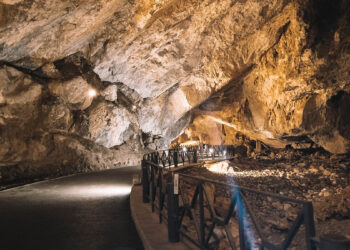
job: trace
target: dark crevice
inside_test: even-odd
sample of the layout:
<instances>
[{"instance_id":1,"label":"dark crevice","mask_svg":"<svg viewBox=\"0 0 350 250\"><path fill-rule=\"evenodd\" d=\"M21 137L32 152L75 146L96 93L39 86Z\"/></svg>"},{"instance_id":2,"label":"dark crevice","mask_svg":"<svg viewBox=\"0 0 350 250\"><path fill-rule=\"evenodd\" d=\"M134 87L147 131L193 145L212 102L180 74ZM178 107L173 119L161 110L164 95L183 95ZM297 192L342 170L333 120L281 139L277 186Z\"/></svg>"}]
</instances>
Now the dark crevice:
<instances>
[{"instance_id":1,"label":"dark crevice","mask_svg":"<svg viewBox=\"0 0 350 250\"><path fill-rule=\"evenodd\" d=\"M299 142L308 143L312 143L313 141L309 139L306 135L303 135L299 136L283 136L280 138L288 141Z\"/></svg>"},{"instance_id":2,"label":"dark crevice","mask_svg":"<svg viewBox=\"0 0 350 250\"><path fill-rule=\"evenodd\" d=\"M333 41L334 34L340 26L340 20L344 18L348 14L350 6L350 2L347 0L336 0L332 1L324 0L311 0L308 5L305 9L303 17L305 23L309 24L308 33L308 43L306 47L311 48L314 52L317 51L320 57L324 57L328 55L328 52L332 45Z\"/></svg>"},{"instance_id":3,"label":"dark crevice","mask_svg":"<svg viewBox=\"0 0 350 250\"><path fill-rule=\"evenodd\" d=\"M73 54L65 58L54 62L53 64L55 65L56 69L60 71L61 74L63 79L61 80L70 80L76 77L81 76L90 84L98 90L103 89L103 84L98 75L94 72L90 62L84 58L83 54L79 52L74 54Z\"/></svg>"},{"instance_id":4,"label":"dark crevice","mask_svg":"<svg viewBox=\"0 0 350 250\"><path fill-rule=\"evenodd\" d=\"M9 62L0 61L0 68L4 65L14 68L19 71L23 73L31 76L34 80L43 85L46 85L54 80L67 81L80 76L86 80L90 84L94 87L99 90L103 89L103 85L98 75L94 72L92 67L90 63L86 60L80 52L79 52L53 62L56 70L60 73L61 77L55 78L50 77L44 72L43 67L41 67L35 70L31 70L17 65Z\"/></svg>"},{"instance_id":5,"label":"dark crevice","mask_svg":"<svg viewBox=\"0 0 350 250\"><path fill-rule=\"evenodd\" d=\"M331 35L336 29L338 25L338 21L341 15L341 4L342 0L335 0L331 1L327 0L314 0L312 9L314 10L315 14L314 19L314 23L316 30L316 34L313 46L327 39L332 36Z\"/></svg>"},{"instance_id":6,"label":"dark crevice","mask_svg":"<svg viewBox=\"0 0 350 250\"><path fill-rule=\"evenodd\" d=\"M51 81L52 79L43 75L38 74L37 71L35 71L19 66L9 62L1 61L0 62L0 67L6 66L11 67L27 75L30 75L33 79L39 83L44 85L48 83L47 82Z\"/></svg>"},{"instance_id":7,"label":"dark crevice","mask_svg":"<svg viewBox=\"0 0 350 250\"><path fill-rule=\"evenodd\" d=\"M341 100L343 96L347 94L345 91L339 91L336 95L332 96L327 102L327 105L330 106L335 107L333 108L338 108Z\"/></svg>"}]
</instances>

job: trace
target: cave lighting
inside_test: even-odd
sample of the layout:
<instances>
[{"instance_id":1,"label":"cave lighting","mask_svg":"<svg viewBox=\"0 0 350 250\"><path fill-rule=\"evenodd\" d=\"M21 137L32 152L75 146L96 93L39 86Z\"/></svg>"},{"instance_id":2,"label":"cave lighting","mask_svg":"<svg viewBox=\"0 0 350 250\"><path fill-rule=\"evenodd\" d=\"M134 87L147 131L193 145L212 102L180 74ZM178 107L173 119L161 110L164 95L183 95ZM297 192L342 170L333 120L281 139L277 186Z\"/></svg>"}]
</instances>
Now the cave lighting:
<instances>
[{"instance_id":1,"label":"cave lighting","mask_svg":"<svg viewBox=\"0 0 350 250\"><path fill-rule=\"evenodd\" d=\"M233 124L231 124L220 119L216 118L212 116L207 116L214 121L227 126L236 129L234 130L239 130L236 128L238 127Z\"/></svg>"},{"instance_id":2,"label":"cave lighting","mask_svg":"<svg viewBox=\"0 0 350 250\"><path fill-rule=\"evenodd\" d=\"M212 116L208 116L210 119L216 122L227 126L232 128L236 130L238 130L237 126L233 124L231 124L220 119L216 118ZM275 138L273 134L270 132L265 130L262 130L258 131L258 132L264 135L269 139L273 139Z\"/></svg>"},{"instance_id":3,"label":"cave lighting","mask_svg":"<svg viewBox=\"0 0 350 250\"><path fill-rule=\"evenodd\" d=\"M200 142L198 141L192 140L194 141L187 141L180 144L181 148L183 146L194 146L199 145Z\"/></svg>"},{"instance_id":4,"label":"cave lighting","mask_svg":"<svg viewBox=\"0 0 350 250\"><path fill-rule=\"evenodd\" d=\"M211 172L221 174L233 174L233 168L229 168L229 162L227 161L223 161L219 162L210 164L205 164L205 167Z\"/></svg>"},{"instance_id":5,"label":"cave lighting","mask_svg":"<svg viewBox=\"0 0 350 250\"><path fill-rule=\"evenodd\" d=\"M224 161L209 164L205 164L205 167L210 171L215 173L226 174L233 176L236 171L235 172L231 166L230 168L230 162L226 160ZM255 233L251 230L252 226L250 222L251 221L247 219L244 224L245 230L245 235L247 239L249 245L252 246L256 245L257 240L256 239ZM241 215L243 218L247 218L247 211L243 200L241 199L237 199L237 205L242 213ZM234 183L227 183L236 185L234 178L230 180ZM233 190L232 188L232 193L235 192L234 188ZM254 248L248 248L251 249L256 249Z\"/></svg>"},{"instance_id":6,"label":"cave lighting","mask_svg":"<svg viewBox=\"0 0 350 250\"><path fill-rule=\"evenodd\" d=\"M65 195L65 197L71 197L92 198L121 196L125 196L130 194L132 186L131 185L127 185L123 184L125 185L96 185L80 186L80 185L68 187L63 189L64 190L60 190L61 193Z\"/></svg>"},{"instance_id":7,"label":"cave lighting","mask_svg":"<svg viewBox=\"0 0 350 250\"><path fill-rule=\"evenodd\" d=\"M91 97L95 97L97 94L96 90L92 89L91 88L88 92L88 95Z\"/></svg>"},{"instance_id":8,"label":"cave lighting","mask_svg":"<svg viewBox=\"0 0 350 250\"><path fill-rule=\"evenodd\" d=\"M230 163L226 160L227 161L221 161L216 163L206 164L205 165L206 168L211 172L219 174L223 174L232 177L259 177L274 176L276 175L276 171L267 169L261 170L235 170L234 171L232 167L230 167ZM283 173L281 172L279 177L283 177Z\"/></svg>"}]
</instances>

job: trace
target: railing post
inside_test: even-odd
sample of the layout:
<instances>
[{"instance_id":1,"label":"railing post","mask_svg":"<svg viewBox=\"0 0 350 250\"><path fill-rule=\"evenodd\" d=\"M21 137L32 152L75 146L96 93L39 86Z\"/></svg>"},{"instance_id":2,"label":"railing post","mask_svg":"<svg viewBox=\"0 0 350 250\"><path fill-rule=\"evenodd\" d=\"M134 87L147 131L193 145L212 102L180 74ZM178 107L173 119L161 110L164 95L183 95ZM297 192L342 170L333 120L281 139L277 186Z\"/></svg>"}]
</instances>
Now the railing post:
<instances>
[{"instance_id":1,"label":"railing post","mask_svg":"<svg viewBox=\"0 0 350 250\"><path fill-rule=\"evenodd\" d=\"M145 160L143 158L141 163L142 171L142 177L143 195L143 203L149 203L149 186L148 169L147 164Z\"/></svg>"},{"instance_id":2,"label":"railing post","mask_svg":"<svg viewBox=\"0 0 350 250\"><path fill-rule=\"evenodd\" d=\"M158 176L158 192L159 196L158 199L159 215L159 222L162 223L162 216L163 200L163 187L162 189L163 181L163 170L161 169L159 169Z\"/></svg>"},{"instance_id":3,"label":"railing post","mask_svg":"<svg viewBox=\"0 0 350 250\"><path fill-rule=\"evenodd\" d=\"M303 207L304 211L304 221L305 225L306 241L307 249L310 250L316 250L316 245L313 239L315 236L315 227L314 222L313 207L311 202L306 202Z\"/></svg>"},{"instance_id":4,"label":"railing post","mask_svg":"<svg viewBox=\"0 0 350 250\"><path fill-rule=\"evenodd\" d=\"M203 184L201 181L199 184L199 200L200 218L200 244L203 249L205 249L205 232L204 215L204 205L203 188Z\"/></svg>"},{"instance_id":5,"label":"railing post","mask_svg":"<svg viewBox=\"0 0 350 250\"><path fill-rule=\"evenodd\" d=\"M159 151L156 151L156 164L158 165L160 162L160 155Z\"/></svg>"},{"instance_id":6,"label":"railing post","mask_svg":"<svg viewBox=\"0 0 350 250\"><path fill-rule=\"evenodd\" d=\"M152 212L154 212L155 208L154 204L156 193L155 176L155 169L154 171L155 167L154 166L150 166L151 168L151 184L150 182L151 186L151 202Z\"/></svg>"},{"instance_id":7,"label":"railing post","mask_svg":"<svg viewBox=\"0 0 350 250\"><path fill-rule=\"evenodd\" d=\"M176 168L178 165L178 152L176 149L173 153L174 165Z\"/></svg>"},{"instance_id":8,"label":"railing post","mask_svg":"<svg viewBox=\"0 0 350 250\"><path fill-rule=\"evenodd\" d=\"M198 161L197 153L197 149L194 150L194 155L193 159L194 163L197 163Z\"/></svg>"},{"instance_id":9,"label":"railing post","mask_svg":"<svg viewBox=\"0 0 350 250\"><path fill-rule=\"evenodd\" d=\"M168 199L167 203L168 207L168 241L171 242L179 242L180 238L179 235L178 214L178 209L179 205L178 198L178 194L174 194L174 182L173 177L168 177L172 179L171 180L167 185Z\"/></svg>"}]
</instances>

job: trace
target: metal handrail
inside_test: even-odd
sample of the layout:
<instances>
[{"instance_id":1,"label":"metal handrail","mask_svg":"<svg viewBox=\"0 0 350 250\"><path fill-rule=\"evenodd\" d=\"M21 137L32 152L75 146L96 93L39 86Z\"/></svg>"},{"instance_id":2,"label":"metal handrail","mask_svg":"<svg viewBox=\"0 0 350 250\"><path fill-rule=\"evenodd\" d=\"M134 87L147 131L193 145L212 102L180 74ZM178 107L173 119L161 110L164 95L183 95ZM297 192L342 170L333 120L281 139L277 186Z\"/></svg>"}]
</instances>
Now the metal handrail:
<instances>
[{"instance_id":1,"label":"metal handrail","mask_svg":"<svg viewBox=\"0 0 350 250\"><path fill-rule=\"evenodd\" d=\"M204 207L204 202L203 198L197 198L202 196L206 197L206 201L210 208L212 228L204 240L204 227L197 225L198 237L197 241L180 229L180 232L183 235L197 246L203 249L210 249L209 241L212 237L213 229L216 225L224 226L230 244L232 249L237 249L230 230L228 226L229 221L236 213L239 226L239 240L240 249L246 249L247 245L250 245L245 236L245 221L249 218L254 226L261 241L259 244L260 249L287 249L290 245L294 237L303 223L305 226L306 237L305 237L307 249L316 249L316 242L314 241L315 233L315 228L313 218L313 211L312 202L294 199L287 197L267 192L259 191L250 188L227 184L198 177L183 174L179 174L180 177L189 178L197 181L196 188L190 203L183 200L184 205L179 207L179 210L186 211L193 217L197 217L193 211L197 200L199 203L199 208ZM281 246L275 245L267 240L264 236L255 216L250 206L245 197L246 192L272 197L278 200L302 205L302 208L289 231ZM226 216L222 220L217 216L214 209L214 204L209 200L203 185L209 183L224 186L229 188L234 191L231 200L231 204ZM204 225L203 211L200 208L200 218L195 218L194 221L197 220L197 224ZM182 211L182 216L180 220L180 228L184 214ZM180 196L184 193L181 188Z\"/></svg>"},{"instance_id":2,"label":"metal handrail","mask_svg":"<svg viewBox=\"0 0 350 250\"><path fill-rule=\"evenodd\" d=\"M259 191L254 189L242 186L238 186L238 185L224 183L216 181L215 181L201 177L198 177L180 173L179 175L185 177L193 179L204 182L209 183L225 186L230 187L234 189L239 189L245 191L247 191L258 194L271 197L278 199L282 201L291 202L298 204L302 204L302 205L310 203L309 201L300 200L291 198L277 194L263 191Z\"/></svg>"},{"instance_id":3,"label":"metal handrail","mask_svg":"<svg viewBox=\"0 0 350 250\"><path fill-rule=\"evenodd\" d=\"M261 240L259 244L260 249L287 249L302 224L305 224L305 236L307 249L312 250L317 248L314 239L315 235L315 231L312 202L294 199L277 194L261 191L246 187L214 181L201 177L197 177L179 173L178 176L182 178L189 178L197 182L196 189L190 203L183 201L184 190L180 185L178 194L174 189L174 175L181 162L183 166L187 163L196 163L200 164L200 160L204 161L209 148L205 151L196 151L194 148L187 151L171 150L150 153L145 155L142 162L143 202L151 202L152 212L158 210L160 224L163 220L165 203L167 204L167 218L169 238L170 242L178 242L180 233L191 241L200 248L205 249L211 248L209 241L213 236L213 231L216 226L223 226L232 249L237 249L232 236L228 227L230 219L237 215L238 223L239 227L240 249L246 249L247 245L244 226L245 221L249 218L254 226ZM301 205L302 208L288 233L287 237L284 241L281 246L274 245L265 238L262 233L259 225L245 197L245 192L271 197L280 201L289 202ZM224 186L234 191L228 213L223 220L216 216L214 206L209 200L204 187L204 183L210 183L216 185ZM182 226L183 218L187 214L194 223L197 233L197 239L192 238L184 232ZM232 156L234 152L233 148L227 146L218 148L211 146L211 159L223 158L223 156ZM208 234L205 233L204 208L204 199L210 207L211 220L212 224ZM196 203L199 203L199 218L195 213ZM180 196L184 204L179 207L179 196ZM242 211L242 206L246 206L246 211Z\"/></svg>"},{"instance_id":4,"label":"metal handrail","mask_svg":"<svg viewBox=\"0 0 350 250\"><path fill-rule=\"evenodd\" d=\"M182 149L172 149L152 152L144 155L143 160L151 161L155 164L162 163L163 167L171 167L173 164L176 168L182 161L183 166L187 162L198 162L198 160L204 160L210 158L214 159L218 158L222 158L228 156L233 155L234 151L233 146L229 145L220 145L216 146L208 146L204 149L201 147L193 147L189 148L185 151Z\"/></svg>"}]
</instances>

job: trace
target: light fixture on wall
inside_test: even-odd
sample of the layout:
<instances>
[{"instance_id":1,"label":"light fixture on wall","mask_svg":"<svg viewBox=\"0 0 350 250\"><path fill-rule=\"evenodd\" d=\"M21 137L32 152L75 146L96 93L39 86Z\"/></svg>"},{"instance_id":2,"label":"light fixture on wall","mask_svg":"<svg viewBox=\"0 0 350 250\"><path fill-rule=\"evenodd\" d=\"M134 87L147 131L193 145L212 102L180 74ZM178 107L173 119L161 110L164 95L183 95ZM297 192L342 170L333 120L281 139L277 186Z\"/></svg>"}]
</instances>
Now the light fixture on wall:
<instances>
[{"instance_id":1,"label":"light fixture on wall","mask_svg":"<svg viewBox=\"0 0 350 250\"><path fill-rule=\"evenodd\" d=\"M91 97L95 97L97 94L96 90L92 89L91 88L88 92L88 95Z\"/></svg>"}]
</instances>

